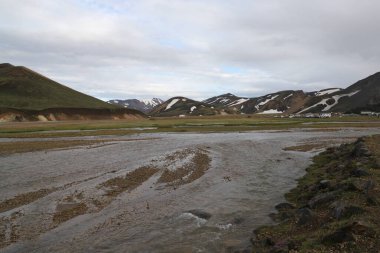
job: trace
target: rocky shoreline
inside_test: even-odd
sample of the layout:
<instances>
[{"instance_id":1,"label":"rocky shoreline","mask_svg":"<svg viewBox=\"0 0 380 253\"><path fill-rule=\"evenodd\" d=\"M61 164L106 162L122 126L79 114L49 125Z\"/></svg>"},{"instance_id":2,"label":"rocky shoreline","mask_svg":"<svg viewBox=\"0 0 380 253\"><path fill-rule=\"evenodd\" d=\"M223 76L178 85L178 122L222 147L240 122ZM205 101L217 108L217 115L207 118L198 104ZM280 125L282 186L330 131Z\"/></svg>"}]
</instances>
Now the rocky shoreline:
<instances>
[{"instance_id":1,"label":"rocky shoreline","mask_svg":"<svg viewBox=\"0 0 380 253\"><path fill-rule=\"evenodd\" d=\"M380 173L379 165L380 151L380 135L357 139L356 143L344 144L338 147L329 148L325 151L314 157L313 163L307 170L307 174L299 180L298 186L285 195L288 203L277 204L276 208L278 212L271 214L272 218L279 223L273 226L260 227L254 231L255 236L251 240L253 252L346 252L380 252L380 219L379 215L380 205L380 191L379 187Z\"/></svg>"}]
</instances>

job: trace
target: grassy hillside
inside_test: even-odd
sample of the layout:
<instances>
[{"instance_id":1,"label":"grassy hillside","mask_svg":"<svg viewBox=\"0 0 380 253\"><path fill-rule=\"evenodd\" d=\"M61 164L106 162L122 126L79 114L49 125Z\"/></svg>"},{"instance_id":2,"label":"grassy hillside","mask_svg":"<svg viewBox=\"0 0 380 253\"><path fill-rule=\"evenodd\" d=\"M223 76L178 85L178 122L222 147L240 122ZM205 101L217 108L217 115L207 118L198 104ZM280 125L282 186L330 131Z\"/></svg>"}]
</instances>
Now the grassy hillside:
<instances>
[{"instance_id":1,"label":"grassy hillside","mask_svg":"<svg viewBox=\"0 0 380 253\"><path fill-rule=\"evenodd\" d=\"M38 110L49 108L115 108L115 106L102 101L69 88L43 76L25 67L17 67L10 64L0 64L0 107L21 109Z\"/></svg>"}]
</instances>

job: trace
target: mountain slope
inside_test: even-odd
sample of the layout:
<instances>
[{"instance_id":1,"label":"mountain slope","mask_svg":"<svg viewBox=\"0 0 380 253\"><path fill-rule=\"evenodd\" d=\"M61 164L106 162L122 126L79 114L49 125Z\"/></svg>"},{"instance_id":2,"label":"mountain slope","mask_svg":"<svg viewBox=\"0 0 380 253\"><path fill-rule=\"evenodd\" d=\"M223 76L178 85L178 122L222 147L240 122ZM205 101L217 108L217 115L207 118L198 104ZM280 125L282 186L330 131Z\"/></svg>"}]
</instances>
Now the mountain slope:
<instances>
[{"instance_id":1,"label":"mountain slope","mask_svg":"<svg viewBox=\"0 0 380 253\"><path fill-rule=\"evenodd\" d=\"M380 72L379 72L359 81L348 87L340 90L336 92L325 95L319 97L319 100L309 101L309 103L306 103L304 109L300 110L299 113L318 112L354 112L359 113L363 110L369 110L380 111Z\"/></svg>"},{"instance_id":2,"label":"mountain slope","mask_svg":"<svg viewBox=\"0 0 380 253\"><path fill-rule=\"evenodd\" d=\"M284 113L293 113L299 110L307 100L308 96L304 92L300 90L296 91L292 90L285 90L287 91L282 91L275 93L270 94L256 98L253 98L246 102L241 105L241 111L244 113L259 113L263 114Z\"/></svg>"},{"instance_id":3,"label":"mountain slope","mask_svg":"<svg viewBox=\"0 0 380 253\"><path fill-rule=\"evenodd\" d=\"M115 106L85 94L81 93L54 81L31 70L25 67L18 66L14 66L10 64L0 64L0 107L6 108L25 109L30 109L39 110L49 108L116 108Z\"/></svg>"},{"instance_id":4,"label":"mountain slope","mask_svg":"<svg viewBox=\"0 0 380 253\"><path fill-rule=\"evenodd\" d=\"M235 106L249 100L248 98L239 97L234 95L230 93L226 93L228 94L224 94L207 99L201 102L206 103L214 106L221 107L226 107L224 106L230 107Z\"/></svg>"},{"instance_id":5,"label":"mountain slope","mask_svg":"<svg viewBox=\"0 0 380 253\"><path fill-rule=\"evenodd\" d=\"M380 111L380 72L379 72L359 81L340 92L336 95L349 94L353 94L352 96L340 98L336 106L334 106L331 110L335 112L338 111L344 111L348 112L351 111L360 112L360 110L375 110Z\"/></svg>"},{"instance_id":6,"label":"mountain slope","mask_svg":"<svg viewBox=\"0 0 380 253\"><path fill-rule=\"evenodd\" d=\"M164 102L162 99L158 98L154 98L152 99L144 99L140 100L136 99L131 99L121 100L119 99L109 100L108 103L116 105L120 107L134 109L141 111L145 113L149 113L152 109L158 105L162 104Z\"/></svg>"},{"instance_id":7,"label":"mountain slope","mask_svg":"<svg viewBox=\"0 0 380 253\"><path fill-rule=\"evenodd\" d=\"M191 115L197 116L201 115L213 115L221 113L219 110L214 108L214 106L193 100L183 97L174 97L155 107L150 113L150 115L155 116L168 116Z\"/></svg>"}]
</instances>

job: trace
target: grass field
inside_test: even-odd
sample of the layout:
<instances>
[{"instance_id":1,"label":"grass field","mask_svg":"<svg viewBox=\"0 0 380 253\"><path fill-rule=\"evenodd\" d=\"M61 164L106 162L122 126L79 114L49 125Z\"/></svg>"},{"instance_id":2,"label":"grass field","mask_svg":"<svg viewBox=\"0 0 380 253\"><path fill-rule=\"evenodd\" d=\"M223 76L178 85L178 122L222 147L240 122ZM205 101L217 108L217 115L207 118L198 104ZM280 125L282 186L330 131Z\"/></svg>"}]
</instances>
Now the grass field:
<instances>
[{"instance_id":1,"label":"grass field","mask_svg":"<svg viewBox=\"0 0 380 253\"><path fill-rule=\"evenodd\" d=\"M373 117L336 117L325 119L287 118L275 118L271 116L255 115L236 115L232 116L191 117L183 118L154 118L135 120L116 120L70 121L48 122L22 122L0 123L0 138L26 138L59 137L91 136L102 135L125 135L146 132L146 133L163 132L219 132L242 131L267 130L287 130L295 128L322 129L327 131L342 127L380 127L380 119Z\"/></svg>"}]
</instances>

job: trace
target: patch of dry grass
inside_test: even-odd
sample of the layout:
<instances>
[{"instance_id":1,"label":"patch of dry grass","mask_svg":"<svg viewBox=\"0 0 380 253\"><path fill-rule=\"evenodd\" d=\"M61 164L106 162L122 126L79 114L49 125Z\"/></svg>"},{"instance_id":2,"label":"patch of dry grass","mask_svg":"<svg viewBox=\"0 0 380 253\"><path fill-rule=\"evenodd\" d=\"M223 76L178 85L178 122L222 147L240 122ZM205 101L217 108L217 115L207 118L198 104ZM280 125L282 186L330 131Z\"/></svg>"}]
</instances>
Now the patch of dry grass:
<instances>
[{"instance_id":1,"label":"patch of dry grass","mask_svg":"<svg viewBox=\"0 0 380 253\"><path fill-rule=\"evenodd\" d=\"M7 155L15 153L19 153L39 151L53 149L65 148L77 146L82 146L95 144L104 143L104 140L60 140L58 141L31 141L9 142L2 142L0 146L0 155Z\"/></svg>"},{"instance_id":2,"label":"patch of dry grass","mask_svg":"<svg viewBox=\"0 0 380 253\"><path fill-rule=\"evenodd\" d=\"M79 121L41 122L13 122L0 124L0 138L31 138L54 137L96 136L103 135L122 135L139 133L174 132L212 132L235 131L272 130L286 130L294 128L298 128L319 129L316 131L333 131L337 128L348 127L380 127L380 121L376 118L372 117L348 117L325 119L287 118L275 118L271 116L257 115L232 115L220 116L208 117L194 117L178 118L174 117L164 118L154 118L139 120L108 120ZM135 128L148 128L143 130Z\"/></svg>"},{"instance_id":3,"label":"patch of dry grass","mask_svg":"<svg viewBox=\"0 0 380 253\"><path fill-rule=\"evenodd\" d=\"M41 189L37 191L20 194L10 199L0 202L0 213L10 210L14 209L14 208L28 204L51 193L55 189Z\"/></svg>"},{"instance_id":4,"label":"patch of dry grass","mask_svg":"<svg viewBox=\"0 0 380 253\"><path fill-rule=\"evenodd\" d=\"M125 191L130 191L138 187L156 173L160 169L158 169L154 167L147 166L143 166L133 171L128 173L125 177L119 177L113 178L107 181L100 185L107 188L106 193L107 196L111 197L115 197L121 193Z\"/></svg>"},{"instance_id":5,"label":"patch of dry grass","mask_svg":"<svg viewBox=\"0 0 380 253\"><path fill-rule=\"evenodd\" d=\"M209 169L211 161L210 157L206 154L198 150L197 150L189 163L184 164L183 166L174 170L165 169L158 180L158 182L162 183L166 183L170 185L180 185L190 183L203 176L205 172Z\"/></svg>"},{"instance_id":6,"label":"patch of dry grass","mask_svg":"<svg viewBox=\"0 0 380 253\"><path fill-rule=\"evenodd\" d=\"M321 149L326 147L326 144L321 143L315 144L316 143L312 144L306 144L294 146L286 147L282 150L288 151L292 151L307 152L312 150Z\"/></svg>"},{"instance_id":7,"label":"patch of dry grass","mask_svg":"<svg viewBox=\"0 0 380 253\"><path fill-rule=\"evenodd\" d=\"M0 155L7 155L16 153L20 153L40 151L46 150L67 148L79 146L86 146L99 144L106 145L111 145L110 141L111 142L122 142L135 141L154 140L160 138L142 138L138 139L133 139L119 140L115 139L99 140L70 140L48 141L29 141L7 142L2 142L0 146Z\"/></svg>"},{"instance_id":8,"label":"patch of dry grass","mask_svg":"<svg viewBox=\"0 0 380 253\"><path fill-rule=\"evenodd\" d=\"M61 204L57 206L57 211L54 215L53 218L53 222L55 226L59 224L69 220L77 216L82 215L86 213L88 209L87 205L84 203L72 203L68 204Z\"/></svg>"}]
</instances>

